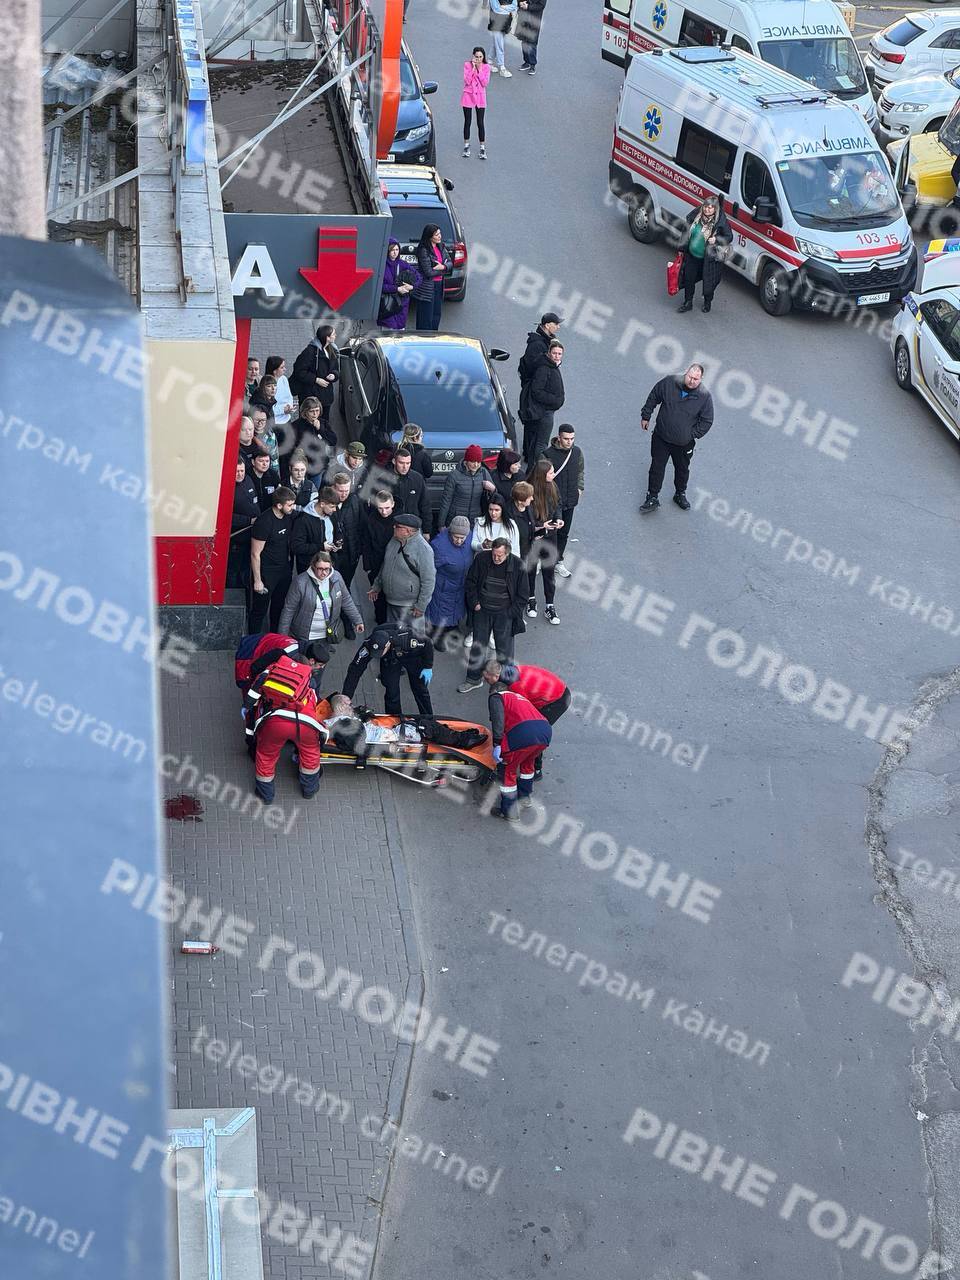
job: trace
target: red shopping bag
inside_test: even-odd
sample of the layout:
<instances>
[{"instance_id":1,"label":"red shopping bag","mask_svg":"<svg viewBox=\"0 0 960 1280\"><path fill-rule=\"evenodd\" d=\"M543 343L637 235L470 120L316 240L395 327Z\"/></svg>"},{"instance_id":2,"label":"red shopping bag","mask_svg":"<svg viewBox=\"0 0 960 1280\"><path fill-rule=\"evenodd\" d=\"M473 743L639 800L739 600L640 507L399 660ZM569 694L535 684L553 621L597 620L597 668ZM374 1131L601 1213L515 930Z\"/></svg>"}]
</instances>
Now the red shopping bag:
<instances>
[{"instance_id":1,"label":"red shopping bag","mask_svg":"<svg viewBox=\"0 0 960 1280\"><path fill-rule=\"evenodd\" d=\"M672 297L678 293L679 289L679 278L684 256L682 251L678 251L676 257L672 261L668 262L666 270L668 295Z\"/></svg>"}]
</instances>

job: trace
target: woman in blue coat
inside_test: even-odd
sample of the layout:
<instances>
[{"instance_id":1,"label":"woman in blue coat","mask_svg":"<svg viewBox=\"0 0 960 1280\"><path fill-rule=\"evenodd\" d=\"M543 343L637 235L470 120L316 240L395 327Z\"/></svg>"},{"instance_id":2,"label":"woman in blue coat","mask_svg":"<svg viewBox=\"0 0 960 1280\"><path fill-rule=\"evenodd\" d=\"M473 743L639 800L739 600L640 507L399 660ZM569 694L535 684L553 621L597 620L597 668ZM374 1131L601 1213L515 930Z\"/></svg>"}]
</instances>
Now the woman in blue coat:
<instances>
[{"instance_id":1,"label":"woman in blue coat","mask_svg":"<svg viewBox=\"0 0 960 1280\"><path fill-rule=\"evenodd\" d=\"M448 528L438 533L430 543L434 556L436 571L436 585L425 615L434 632L434 643L439 648L447 649L447 645L443 643L450 632L458 627L466 614L465 593L466 576L473 559L473 552L469 544L470 524L466 517L459 516L452 519Z\"/></svg>"}]
</instances>

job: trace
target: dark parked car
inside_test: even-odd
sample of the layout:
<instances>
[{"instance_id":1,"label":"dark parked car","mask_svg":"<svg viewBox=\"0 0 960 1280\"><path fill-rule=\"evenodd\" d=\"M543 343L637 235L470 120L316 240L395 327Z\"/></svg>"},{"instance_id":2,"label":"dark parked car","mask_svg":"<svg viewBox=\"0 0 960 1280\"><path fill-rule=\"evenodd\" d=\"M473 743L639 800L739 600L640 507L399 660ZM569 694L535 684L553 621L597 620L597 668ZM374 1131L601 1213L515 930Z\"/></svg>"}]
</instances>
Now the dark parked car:
<instances>
[{"instance_id":1,"label":"dark parked car","mask_svg":"<svg viewBox=\"0 0 960 1280\"><path fill-rule=\"evenodd\" d=\"M467 445L478 443L489 458L505 447L516 447L515 425L491 362L510 359L507 352L495 349L487 350L479 340L454 334L383 333L352 338L341 348L340 406L349 439L360 438L372 458L380 449L400 441L405 423L412 421L420 425L435 469L428 486L435 511L447 476L462 459Z\"/></svg>"},{"instance_id":2,"label":"dark parked car","mask_svg":"<svg viewBox=\"0 0 960 1280\"><path fill-rule=\"evenodd\" d=\"M378 174L393 217L391 233L401 244L401 254L407 261L416 262L415 249L425 225L432 223L438 225L443 233L444 245L453 263L453 271L444 279L444 301L461 301L465 297L468 257L463 227L448 192L453 191L453 183L439 175L435 169L424 165L402 165L380 164Z\"/></svg>"},{"instance_id":3,"label":"dark parked car","mask_svg":"<svg viewBox=\"0 0 960 1280\"><path fill-rule=\"evenodd\" d=\"M423 82L405 44L401 47L400 68L400 99L395 139L389 154L398 162L436 164L436 144L434 124L432 114L425 101L425 96L437 92L438 84L434 81Z\"/></svg>"}]
</instances>

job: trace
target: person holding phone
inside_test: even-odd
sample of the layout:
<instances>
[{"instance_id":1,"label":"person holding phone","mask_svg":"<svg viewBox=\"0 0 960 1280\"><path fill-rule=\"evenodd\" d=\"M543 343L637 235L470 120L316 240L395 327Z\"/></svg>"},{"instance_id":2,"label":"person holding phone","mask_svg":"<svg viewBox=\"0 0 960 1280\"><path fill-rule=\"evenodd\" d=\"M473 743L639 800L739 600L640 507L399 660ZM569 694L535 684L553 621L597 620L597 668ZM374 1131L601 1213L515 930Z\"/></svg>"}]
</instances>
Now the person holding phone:
<instances>
[{"instance_id":1,"label":"person holding phone","mask_svg":"<svg viewBox=\"0 0 960 1280\"><path fill-rule=\"evenodd\" d=\"M556 585L555 568L558 559L557 532L564 527L560 494L554 481L555 470L547 458L540 458L529 477L533 489L532 512L534 520L534 539L528 554L528 568L530 575L530 594L527 604L527 618L537 618L536 575L538 569L543 582L546 621L552 625L559 625L560 621L554 605Z\"/></svg>"},{"instance_id":2,"label":"person holding phone","mask_svg":"<svg viewBox=\"0 0 960 1280\"><path fill-rule=\"evenodd\" d=\"M485 49L478 46L473 49L471 57L464 65L463 82L464 86L461 99L464 121L464 136L463 158L470 157L470 144L472 112L476 111L478 137L480 145L479 155L482 160L487 158L485 146L485 127L486 91L491 75L491 68L487 62Z\"/></svg>"},{"instance_id":3,"label":"person holding phone","mask_svg":"<svg viewBox=\"0 0 960 1280\"><path fill-rule=\"evenodd\" d=\"M442 231L437 224L427 224L424 228L416 249L417 266L421 277L419 283L415 285L412 296L416 301L416 330L435 332L439 330L443 297L444 278L452 269L452 261L444 248Z\"/></svg>"},{"instance_id":4,"label":"person holding phone","mask_svg":"<svg viewBox=\"0 0 960 1280\"><path fill-rule=\"evenodd\" d=\"M520 534L516 523L506 514L503 501L498 493L489 498L486 515L477 520L473 530L471 545L474 552L481 550L489 550L497 538L505 538L509 541L512 554L519 557L520 551Z\"/></svg>"}]
</instances>

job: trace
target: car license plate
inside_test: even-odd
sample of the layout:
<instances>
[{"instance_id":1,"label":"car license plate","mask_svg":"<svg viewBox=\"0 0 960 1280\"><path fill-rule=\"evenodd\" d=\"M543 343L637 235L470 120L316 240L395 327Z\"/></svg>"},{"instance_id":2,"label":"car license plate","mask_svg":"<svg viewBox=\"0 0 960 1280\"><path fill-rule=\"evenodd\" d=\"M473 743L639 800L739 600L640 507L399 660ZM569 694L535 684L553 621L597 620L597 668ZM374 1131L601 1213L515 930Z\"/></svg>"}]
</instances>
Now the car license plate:
<instances>
[{"instance_id":1,"label":"car license plate","mask_svg":"<svg viewBox=\"0 0 960 1280\"><path fill-rule=\"evenodd\" d=\"M400 256L402 261L408 264L414 265L418 262L415 254L407 253L402 253Z\"/></svg>"},{"instance_id":2,"label":"car license plate","mask_svg":"<svg viewBox=\"0 0 960 1280\"><path fill-rule=\"evenodd\" d=\"M890 291L859 295L856 300L857 305L867 305L888 302L891 296Z\"/></svg>"},{"instance_id":3,"label":"car license plate","mask_svg":"<svg viewBox=\"0 0 960 1280\"><path fill-rule=\"evenodd\" d=\"M377 163L396 163L396 158L393 154L389 154L385 157L381 157Z\"/></svg>"},{"instance_id":4,"label":"car license plate","mask_svg":"<svg viewBox=\"0 0 960 1280\"><path fill-rule=\"evenodd\" d=\"M434 473L441 473L452 472L456 466L456 462L434 462Z\"/></svg>"}]
</instances>

